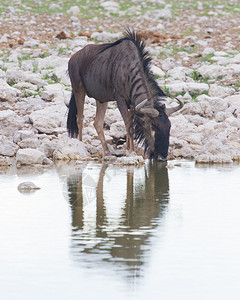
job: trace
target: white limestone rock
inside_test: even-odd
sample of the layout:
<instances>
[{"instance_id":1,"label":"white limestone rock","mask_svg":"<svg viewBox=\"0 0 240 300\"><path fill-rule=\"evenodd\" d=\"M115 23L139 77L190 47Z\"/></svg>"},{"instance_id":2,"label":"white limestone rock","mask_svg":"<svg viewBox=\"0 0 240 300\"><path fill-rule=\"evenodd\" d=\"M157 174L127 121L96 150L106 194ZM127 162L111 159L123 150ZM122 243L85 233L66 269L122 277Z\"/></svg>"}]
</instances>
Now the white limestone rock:
<instances>
[{"instance_id":1,"label":"white limestone rock","mask_svg":"<svg viewBox=\"0 0 240 300\"><path fill-rule=\"evenodd\" d=\"M110 42L114 40L116 40L122 37L122 32L117 33L103 32L94 32L93 34L92 32L91 38L98 40L96 41L101 41Z\"/></svg>"},{"instance_id":2,"label":"white limestone rock","mask_svg":"<svg viewBox=\"0 0 240 300\"><path fill-rule=\"evenodd\" d=\"M20 89L18 90L27 89L32 91L36 91L38 88L38 86L29 82L19 82L15 84L14 87L15 88Z\"/></svg>"},{"instance_id":3,"label":"white limestone rock","mask_svg":"<svg viewBox=\"0 0 240 300\"><path fill-rule=\"evenodd\" d=\"M112 124L120 121L123 121L122 117L119 110L117 109L108 109L105 116L104 121L104 122L107 126L108 127L110 128Z\"/></svg>"},{"instance_id":4,"label":"white limestone rock","mask_svg":"<svg viewBox=\"0 0 240 300\"><path fill-rule=\"evenodd\" d=\"M60 102L62 102L61 103L65 101L65 99L70 99L71 92L65 90L64 86L62 84L58 83L57 83L55 84L46 85L45 89L43 92L42 96L45 101L48 101L48 100L45 99L52 99L50 100L49 101ZM53 98L49 95L52 94L53 96ZM48 96L45 94L46 92L48 95Z\"/></svg>"},{"instance_id":5,"label":"white limestone rock","mask_svg":"<svg viewBox=\"0 0 240 300\"><path fill-rule=\"evenodd\" d=\"M10 103L13 103L18 101L18 98L21 93L21 91L8 85L6 81L2 79L0 79L0 101L6 101Z\"/></svg>"},{"instance_id":6,"label":"white limestone rock","mask_svg":"<svg viewBox=\"0 0 240 300\"><path fill-rule=\"evenodd\" d=\"M160 9L155 11L155 15L160 19L170 19L172 18L172 14L170 9L168 8L163 8L165 9Z\"/></svg>"},{"instance_id":7,"label":"white limestone rock","mask_svg":"<svg viewBox=\"0 0 240 300\"><path fill-rule=\"evenodd\" d=\"M165 71L171 70L172 69L176 67L177 67L177 65L175 59L171 57L168 58L162 61L162 69Z\"/></svg>"},{"instance_id":8,"label":"white limestone rock","mask_svg":"<svg viewBox=\"0 0 240 300\"><path fill-rule=\"evenodd\" d=\"M186 119L190 122L197 126L199 126L205 124L207 121L208 123L207 119L201 116L196 114L197 115L185 115L185 119Z\"/></svg>"},{"instance_id":9,"label":"white limestone rock","mask_svg":"<svg viewBox=\"0 0 240 300\"><path fill-rule=\"evenodd\" d=\"M191 148L188 142L186 141L181 138L175 138L177 137L170 136L170 141L169 154L170 154L175 157L179 157L190 158L194 157L194 152Z\"/></svg>"},{"instance_id":10,"label":"white limestone rock","mask_svg":"<svg viewBox=\"0 0 240 300\"><path fill-rule=\"evenodd\" d=\"M9 110L0 111L0 134L9 136L8 135L12 134L17 130L22 128L24 124L24 119L16 114L13 110L7 109Z\"/></svg>"},{"instance_id":11,"label":"white limestone rock","mask_svg":"<svg viewBox=\"0 0 240 300\"><path fill-rule=\"evenodd\" d=\"M16 155L16 160L17 164L22 165L42 164L43 164L46 157L44 153L36 149L27 148L25 149L19 149Z\"/></svg>"},{"instance_id":12,"label":"white limestone rock","mask_svg":"<svg viewBox=\"0 0 240 300\"><path fill-rule=\"evenodd\" d=\"M137 166L139 165L143 165L145 162L144 158L142 156L138 156L134 153L129 156L118 157L118 158L114 160L115 165L116 164L127 165L133 165Z\"/></svg>"},{"instance_id":13,"label":"white limestone rock","mask_svg":"<svg viewBox=\"0 0 240 300\"><path fill-rule=\"evenodd\" d=\"M240 72L240 64L230 64L226 66L225 69L226 75L231 76L238 76Z\"/></svg>"},{"instance_id":14,"label":"white limestone rock","mask_svg":"<svg viewBox=\"0 0 240 300\"><path fill-rule=\"evenodd\" d=\"M106 10L113 13L117 13L120 9L120 4L114 1L105 1L101 3L100 6L101 6Z\"/></svg>"},{"instance_id":15,"label":"white limestone rock","mask_svg":"<svg viewBox=\"0 0 240 300\"><path fill-rule=\"evenodd\" d=\"M216 78L218 77L227 75L227 71L225 67L217 65L212 65L214 64L209 65L205 64L198 68L197 70L203 77Z\"/></svg>"},{"instance_id":16,"label":"white limestone rock","mask_svg":"<svg viewBox=\"0 0 240 300\"><path fill-rule=\"evenodd\" d=\"M151 71L152 71L154 75L161 77L164 77L165 76L165 72L162 71L161 68L154 65L151 65Z\"/></svg>"},{"instance_id":17,"label":"white limestone rock","mask_svg":"<svg viewBox=\"0 0 240 300\"><path fill-rule=\"evenodd\" d=\"M59 79L60 79L61 83L65 84L66 85L70 85L70 80L69 76L67 72L67 65L65 64L62 65L57 67L55 67L54 72Z\"/></svg>"},{"instance_id":18,"label":"white limestone rock","mask_svg":"<svg viewBox=\"0 0 240 300\"><path fill-rule=\"evenodd\" d=\"M236 91L232 88L220 86L216 84L211 84L209 90L209 95L212 97L218 97L223 98L229 95L231 95Z\"/></svg>"},{"instance_id":19,"label":"white limestone rock","mask_svg":"<svg viewBox=\"0 0 240 300\"><path fill-rule=\"evenodd\" d=\"M54 93L52 93L48 91L43 91L41 94L41 98L45 101L49 102L53 100L54 96Z\"/></svg>"},{"instance_id":20,"label":"white limestone rock","mask_svg":"<svg viewBox=\"0 0 240 300\"><path fill-rule=\"evenodd\" d=\"M222 122L229 117L231 117L231 113L230 112L226 112L220 111L216 113L215 116L215 120L218 122Z\"/></svg>"},{"instance_id":21,"label":"white limestone rock","mask_svg":"<svg viewBox=\"0 0 240 300\"><path fill-rule=\"evenodd\" d=\"M188 122L184 115L179 114L179 115L176 116L171 118L171 124L172 122L171 131L171 136L178 138L186 139L185 138L186 136L195 132L196 130L196 126L192 123Z\"/></svg>"},{"instance_id":22,"label":"white limestone rock","mask_svg":"<svg viewBox=\"0 0 240 300\"><path fill-rule=\"evenodd\" d=\"M4 71L0 69L0 77L1 83L3 79L3 82L7 81L6 80L6 72L4 72ZM1 86L1 85L0 84L0 86Z\"/></svg>"},{"instance_id":23,"label":"white limestone rock","mask_svg":"<svg viewBox=\"0 0 240 300\"><path fill-rule=\"evenodd\" d=\"M200 150L200 155L196 157L196 161L201 162L199 161L203 162L205 158L207 163L208 162L232 162L234 158L240 157L240 150L235 148L230 145L224 144L221 139L214 137L212 137L204 144Z\"/></svg>"},{"instance_id":24,"label":"white limestone rock","mask_svg":"<svg viewBox=\"0 0 240 300\"><path fill-rule=\"evenodd\" d=\"M236 55L231 61L231 63L238 64L240 64L240 53Z\"/></svg>"},{"instance_id":25,"label":"white limestone rock","mask_svg":"<svg viewBox=\"0 0 240 300\"><path fill-rule=\"evenodd\" d=\"M45 69L48 68L52 68L54 69L50 71L53 71L57 67L64 67L66 72L67 70L67 66L69 58L62 57L54 55L51 55L44 58L37 58L35 61L37 65L39 70Z\"/></svg>"},{"instance_id":26,"label":"white limestone rock","mask_svg":"<svg viewBox=\"0 0 240 300\"><path fill-rule=\"evenodd\" d=\"M51 140L47 138L44 138L44 139L40 141L40 143L39 150L43 152L44 154L45 152L46 157L51 158L53 157L53 154L56 149L57 141L57 139Z\"/></svg>"},{"instance_id":27,"label":"white limestone rock","mask_svg":"<svg viewBox=\"0 0 240 300\"><path fill-rule=\"evenodd\" d=\"M191 101L192 99L191 94L190 96L189 92L187 92L183 95L182 100L185 101Z\"/></svg>"},{"instance_id":28,"label":"white limestone rock","mask_svg":"<svg viewBox=\"0 0 240 300\"><path fill-rule=\"evenodd\" d=\"M189 102L185 104L181 110L181 114L184 115L193 115L197 114L198 115L203 116L203 112L201 107L200 104L200 103L193 102Z\"/></svg>"},{"instance_id":29,"label":"white limestone rock","mask_svg":"<svg viewBox=\"0 0 240 300\"><path fill-rule=\"evenodd\" d=\"M15 84L21 82L29 82L39 87L43 87L45 83L44 82L41 78L39 74L32 73L31 71L24 71L21 69L15 66L7 69L6 74L7 82L10 84Z\"/></svg>"},{"instance_id":30,"label":"white limestone rock","mask_svg":"<svg viewBox=\"0 0 240 300\"><path fill-rule=\"evenodd\" d=\"M230 155L226 154L218 153L220 154L211 154L208 153L204 154L200 154L195 157L195 162L198 163L232 163L233 161Z\"/></svg>"},{"instance_id":31,"label":"white limestone rock","mask_svg":"<svg viewBox=\"0 0 240 300\"><path fill-rule=\"evenodd\" d=\"M12 138L7 137L3 135L0 135L0 155L5 156L11 156L9 157L15 156L16 153L19 148L13 141Z\"/></svg>"},{"instance_id":32,"label":"white limestone rock","mask_svg":"<svg viewBox=\"0 0 240 300\"><path fill-rule=\"evenodd\" d=\"M8 166L12 165L12 161L11 161L10 157L0 156L0 166L4 167L8 167Z\"/></svg>"},{"instance_id":33,"label":"white limestone rock","mask_svg":"<svg viewBox=\"0 0 240 300\"><path fill-rule=\"evenodd\" d=\"M60 136L56 145L56 149L53 153L53 159L56 160L85 160L90 158L90 156L86 149L85 145L80 141L77 139L72 139L67 136L67 135L64 134Z\"/></svg>"},{"instance_id":34,"label":"white limestone rock","mask_svg":"<svg viewBox=\"0 0 240 300\"><path fill-rule=\"evenodd\" d=\"M225 98L225 100L228 104L229 107L228 110L230 112L234 115L235 118L240 118L240 94L236 94L236 95L229 96Z\"/></svg>"},{"instance_id":35,"label":"white limestone rock","mask_svg":"<svg viewBox=\"0 0 240 300\"><path fill-rule=\"evenodd\" d=\"M1 35L0 42L1 43L8 43L8 39L9 35L5 33L2 37Z\"/></svg>"},{"instance_id":36,"label":"white limestone rock","mask_svg":"<svg viewBox=\"0 0 240 300\"><path fill-rule=\"evenodd\" d=\"M178 79L183 80L187 77L185 76L188 75L192 73L193 71L192 69L184 67L176 67L167 71L167 75L175 79Z\"/></svg>"},{"instance_id":37,"label":"white limestone rock","mask_svg":"<svg viewBox=\"0 0 240 300\"><path fill-rule=\"evenodd\" d=\"M41 42L37 39L33 39L31 38L29 39L25 41L24 40L24 45L27 49L27 47L31 48L38 47L40 43Z\"/></svg>"},{"instance_id":38,"label":"white limestone rock","mask_svg":"<svg viewBox=\"0 0 240 300\"><path fill-rule=\"evenodd\" d=\"M109 134L115 139L119 139L124 138L126 137L126 133L125 126L123 121L119 121L117 122L116 122L111 125Z\"/></svg>"},{"instance_id":39,"label":"white limestone rock","mask_svg":"<svg viewBox=\"0 0 240 300\"><path fill-rule=\"evenodd\" d=\"M15 132L13 136L13 141L16 143L18 143L26 139L30 139L30 140L34 138L35 136L35 134L33 130L23 129L25 130L20 130Z\"/></svg>"},{"instance_id":40,"label":"white limestone rock","mask_svg":"<svg viewBox=\"0 0 240 300\"><path fill-rule=\"evenodd\" d=\"M227 100L219 97L210 97L207 95L201 95L197 97L197 99L200 103L207 102L211 107L212 111L216 112L219 111L226 111L228 109L229 105Z\"/></svg>"},{"instance_id":41,"label":"white limestone rock","mask_svg":"<svg viewBox=\"0 0 240 300\"><path fill-rule=\"evenodd\" d=\"M202 55L203 57L208 56L206 55L213 54L215 52L214 48L210 47L207 47L203 50Z\"/></svg>"},{"instance_id":42,"label":"white limestone rock","mask_svg":"<svg viewBox=\"0 0 240 300\"><path fill-rule=\"evenodd\" d=\"M49 10L52 11L56 11L61 9L61 6L58 4L52 3L51 5L50 3Z\"/></svg>"},{"instance_id":43,"label":"white limestone rock","mask_svg":"<svg viewBox=\"0 0 240 300\"><path fill-rule=\"evenodd\" d=\"M31 122L32 122L34 128L36 128L40 133L53 134L57 134L61 133L66 132L66 108L63 104L61 105L50 105L45 108L41 110L37 110L31 113L29 117Z\"/></svg>"},{"instance_id":44,"label":"white limestone rock","mask_svg":"<svg viewBox=\"0 0 240 300\"><path fill-rule=\"evenodd\" d=\"M69 14L76 16L80 13L80 8L77 6L73 6L66 12Z\"/></svg>"},{"instance_id":45,"label":"white limestone rock","mask_svg":"<svg viewBox=\"0 0 240 300\"><path fill-rule=\"evenodd\" d=\"M180 83L176 83L166 84L166 88L168 88L171 95L174 95L179 94L183 92L190 92L199 94L203 93L208 92L209 88L208 84L203 83L187 82L178 82Z\"/></svg>"},{"instance_id":46,"label":"white limestone rock","mask_svg":"<svg viewBox=\"0 0 240 300\"><path fill-rule=\"evenodd\" d=\"M10 84L14 84L20 82L25 82L27 80L27 76L25 72L23 71L18 67L8 67L8 68L6 72L7 82Z\"/></svg>"}]
</instances>

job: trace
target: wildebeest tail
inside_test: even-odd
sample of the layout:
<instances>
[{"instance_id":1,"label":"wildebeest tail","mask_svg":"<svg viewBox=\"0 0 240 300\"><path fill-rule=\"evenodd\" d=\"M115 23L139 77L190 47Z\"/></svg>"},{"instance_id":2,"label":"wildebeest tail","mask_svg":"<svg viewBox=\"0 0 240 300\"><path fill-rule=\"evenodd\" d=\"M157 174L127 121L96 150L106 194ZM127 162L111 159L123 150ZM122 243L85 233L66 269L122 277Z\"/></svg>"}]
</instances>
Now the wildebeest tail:
<instances>
[{"instance_id":1,"label":"wildebeest tail","mask_svg":"<svg viewBox=\"0 0 240 300\"><path fill-rule=\"evenodd\" d=\"M67 122L67 128L69 136L75 138L78 136L77 116L77 108L74 94L72 91L71 99L70 99L68 115Z\"/></svg>"}]
</instances>

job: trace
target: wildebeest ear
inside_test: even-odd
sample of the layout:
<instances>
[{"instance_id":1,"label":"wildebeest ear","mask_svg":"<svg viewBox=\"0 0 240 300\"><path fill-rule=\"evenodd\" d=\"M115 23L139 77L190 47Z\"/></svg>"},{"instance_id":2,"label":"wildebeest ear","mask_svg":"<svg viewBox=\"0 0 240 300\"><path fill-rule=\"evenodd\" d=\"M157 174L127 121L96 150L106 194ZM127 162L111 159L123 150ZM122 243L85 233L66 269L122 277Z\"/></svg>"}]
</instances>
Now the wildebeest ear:
<instances>
[{"instance_id":1,"label":"wildebeest ear","mask_svg":"<svg viewBox=\"0 0 240 300\"><path fill-rule=\"evenodd\" d=\"M155 105L155 108L160 112L161 111L165 111L166 109L166 105L162 102L158 101Z\"/></svg>"},{"instance_id":2,"label":"wildebeest ear","mask_svg":"<svg viewBox=\"0 0 240 300\"><path fill-rule=\"evenodd\" d=\"M161 107L165 112L166 109L166 105L164 104L162 104Z\"/></svg>"}]
</instances>

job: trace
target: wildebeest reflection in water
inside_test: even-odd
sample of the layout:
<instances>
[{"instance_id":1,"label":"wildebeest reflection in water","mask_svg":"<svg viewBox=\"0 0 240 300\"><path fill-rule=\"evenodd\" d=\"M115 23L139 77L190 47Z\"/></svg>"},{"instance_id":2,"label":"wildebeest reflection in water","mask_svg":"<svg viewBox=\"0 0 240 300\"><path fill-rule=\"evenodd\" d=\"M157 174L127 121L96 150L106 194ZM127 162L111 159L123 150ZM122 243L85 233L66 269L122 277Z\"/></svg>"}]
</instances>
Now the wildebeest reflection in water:
<instances>
[{"instance_id":1,"label":"wildebeest reflection in water","mask_svg":"<svg viewBox=\"0 0 240 300\"><path fill-rule=\"evenodd\" d=\"M168 170L166 168L166 163L158 162L150 162L147 165L139 169L114 167L103 164L100 170L98 177L91 175L91 168L85 168L80 173L70 176L67 181L68 191L68 195L72 210L72 245L71 250L74 260L82 263L87 263L86 267L103 267L107 263L114 263L113 269L117 271L123 271L125 276L134 278L142 275L143 270L142 265L147 262L147 258L151 250L152 238L157 228L160 224L166 208L168 204L169 190ZM92 173L96 175L96 169Z\"/></svg>"}]
</instances>

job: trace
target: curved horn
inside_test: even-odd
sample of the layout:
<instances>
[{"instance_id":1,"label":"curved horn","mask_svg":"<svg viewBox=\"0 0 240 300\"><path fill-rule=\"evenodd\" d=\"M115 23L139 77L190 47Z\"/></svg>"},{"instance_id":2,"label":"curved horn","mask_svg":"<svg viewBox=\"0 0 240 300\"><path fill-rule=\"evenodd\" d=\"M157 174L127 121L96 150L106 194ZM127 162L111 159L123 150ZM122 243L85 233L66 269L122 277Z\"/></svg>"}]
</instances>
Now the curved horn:
<instances>
[{"instance_id":1,"label":"curved horn","mask_svg":"<svg viewBox=\"0 0 240 300\"><path fill-rule=\"evenodd\" d=\"M146 114L152 117L157 117L159 114L158 110L154 109L156 108L144 107L148 100L149 99L146 99L144 100L138 104L135 108L136 111L143 114Z\"/></svg>"},{"instance_id":2,"label":"curved horn","mask_svg":"<svg viewBox=\"0 0 240 300\"><path fill-rule=\"evenodd\" d=\"M168 116L169 116L173 113L179 110L183 107L184 103L180 100L181 99L175 98L178 102L179 104L178 106L170 108L166 108L166 109L165 111Z\"/></svg>"},{"instance_id":3,"label":"curved horn","mask_svg":"<svg viewBox=\"0 0 240 300\"><path fill-rule=\"evenodd\" d=\"M139 110L141 110L148 100L149 99L146 99L144 100L138 104L135 108L135 110L138 112L142 112Z\"/></svg>"}]
</instances>

